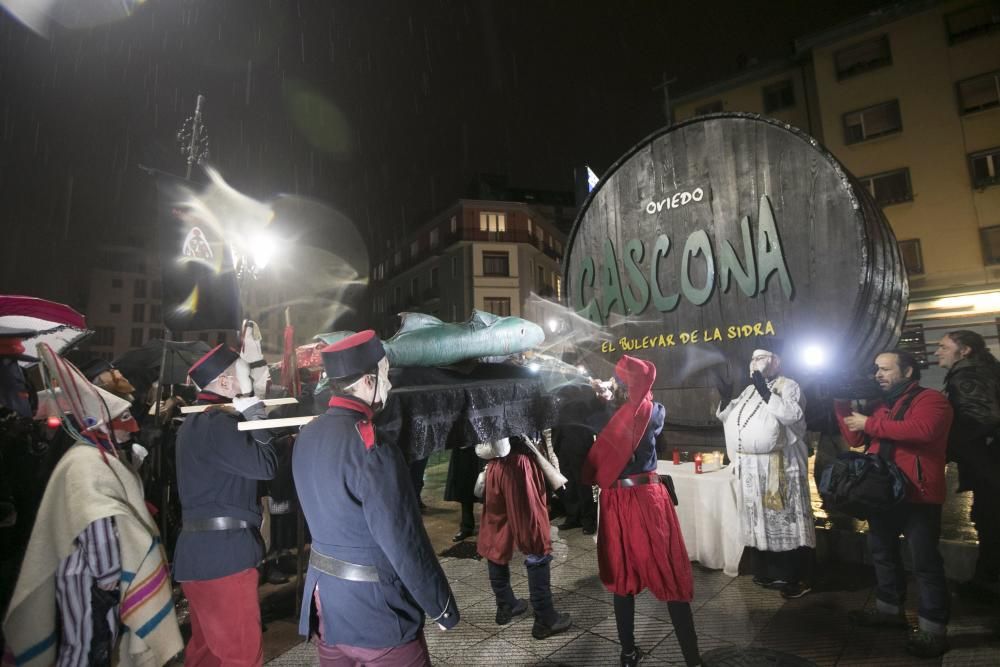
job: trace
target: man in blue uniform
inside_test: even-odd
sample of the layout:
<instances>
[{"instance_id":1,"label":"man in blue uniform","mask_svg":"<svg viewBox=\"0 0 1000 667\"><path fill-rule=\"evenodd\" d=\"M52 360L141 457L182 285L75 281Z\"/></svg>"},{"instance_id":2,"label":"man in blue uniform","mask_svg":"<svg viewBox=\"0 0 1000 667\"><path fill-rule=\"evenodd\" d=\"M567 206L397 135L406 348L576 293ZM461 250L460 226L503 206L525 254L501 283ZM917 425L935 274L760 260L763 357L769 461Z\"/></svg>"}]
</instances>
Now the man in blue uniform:
<instances>
[{"instance_id":1,"label":"man in blue uniform","mask_svg":"<svg viewBox=\"0 0 1000 667\"><path fill-rule=\"evenodd\" d=\"M315 636L321 665L328 666L362 663L370 667L390 667L431 665L423 631L425 613L444 630L458 624L459 614L452 591L432 548L420 516L419 507L403 453L394 447L377 445L371 416L384 405L390 386L384 348L374 332L368 329L322 349L323 361L333 392L328 411L303 428L293 451L293 473L299 498L313 538L300 619L300 635Z\"/></svg>"},{"instance_id":2,"label":"man in blue uniform","mask_svg":"<svg viewBox=\"0 0 1000 667\"><path fill-rule=\"evenodd\" d=\"M209 407L206 411L188 416L177 434L176 464L183 525L175 549L174 578L180 582L190 605L192 636L185 650L185 665L261 665L263 657L259 603L257 593L258 575L256 567L265 555L260 535L261 511L257 490L258 480L272 479L277 467L277 457L267 430L239 432L237 422L267 417L260 397L252 395L255 384L250 363L222 344L205 355L188 372L199 389L197 404L224 404L232 402L232 407Z\"/></svg>"}]
</instances>

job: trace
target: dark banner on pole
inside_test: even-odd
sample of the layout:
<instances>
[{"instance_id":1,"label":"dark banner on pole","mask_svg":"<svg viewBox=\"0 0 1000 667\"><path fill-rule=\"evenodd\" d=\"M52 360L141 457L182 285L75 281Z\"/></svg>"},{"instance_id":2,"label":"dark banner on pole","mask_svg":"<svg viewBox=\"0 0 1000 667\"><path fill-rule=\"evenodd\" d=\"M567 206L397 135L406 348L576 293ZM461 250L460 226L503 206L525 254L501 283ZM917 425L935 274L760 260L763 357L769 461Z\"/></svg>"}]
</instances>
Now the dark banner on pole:
<instances>
[{"instance_id":1,"label":"dark banner on pole","mask_svg":"<svg viewBox=\"0 0 1000 667\"><path fill-rule=\"evenodd\" d=\"M159 241L162 272L163 319L165 327L173 332L219 329L238 330L241 317L241 308L238 285L231 252L218 222L200 202L193 189L195 185L190 182L158 171L154 176L157 184Z\"/></svg>"}]
</instances>

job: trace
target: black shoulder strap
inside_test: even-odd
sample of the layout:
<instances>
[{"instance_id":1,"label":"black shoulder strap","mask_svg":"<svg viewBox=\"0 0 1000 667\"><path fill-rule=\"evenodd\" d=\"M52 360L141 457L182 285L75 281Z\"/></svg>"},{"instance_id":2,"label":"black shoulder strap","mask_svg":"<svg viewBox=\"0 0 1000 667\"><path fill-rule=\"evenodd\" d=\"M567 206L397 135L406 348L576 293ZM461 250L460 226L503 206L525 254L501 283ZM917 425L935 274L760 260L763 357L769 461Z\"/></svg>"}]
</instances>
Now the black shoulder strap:
<instances>
[{"instance_id":1,"label":"black shoulder strap","mask_svg":"<svg viewBox=\"0 0 1000 667\"><path fill-rule=\"evenodd\" d=\"M919 387L914 391L907 393L902 399L891 417L893 421L902 421L905 415L915 398L927 390L927 388ZM882 458L888 461L892 461L895 445L894 441L887 439L880 440L880 448L878 455Z\"/></svg>"}]
</instances>

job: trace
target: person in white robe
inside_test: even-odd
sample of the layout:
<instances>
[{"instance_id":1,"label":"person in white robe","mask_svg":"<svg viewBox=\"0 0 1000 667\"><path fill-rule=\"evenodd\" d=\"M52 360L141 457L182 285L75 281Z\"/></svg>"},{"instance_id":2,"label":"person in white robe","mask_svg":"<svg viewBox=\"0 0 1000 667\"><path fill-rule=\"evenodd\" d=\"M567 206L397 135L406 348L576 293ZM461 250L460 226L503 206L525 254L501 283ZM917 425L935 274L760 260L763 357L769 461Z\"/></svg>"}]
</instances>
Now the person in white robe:
<instances>
[{"instance_id":1,"label":"person in white robe","mask_svg":"<svg viewBox=\"0 0 1000 667\"><path fill-rule=\"evenodd\" d=\"M731 472L738 477L737 498L742 542L753 551L754 583L780 591L784 598L799 598L810 590L809 578L815 545L815 529L808 483L808 450L805 438L804 398L797 382L781 374L781 359L777 352L777 340L754 351L749 367L751 383L734 399L730 400L733 387L720 379L717 385L722 399L716 415L723 424Z\"/></svg>"}]
</instances>

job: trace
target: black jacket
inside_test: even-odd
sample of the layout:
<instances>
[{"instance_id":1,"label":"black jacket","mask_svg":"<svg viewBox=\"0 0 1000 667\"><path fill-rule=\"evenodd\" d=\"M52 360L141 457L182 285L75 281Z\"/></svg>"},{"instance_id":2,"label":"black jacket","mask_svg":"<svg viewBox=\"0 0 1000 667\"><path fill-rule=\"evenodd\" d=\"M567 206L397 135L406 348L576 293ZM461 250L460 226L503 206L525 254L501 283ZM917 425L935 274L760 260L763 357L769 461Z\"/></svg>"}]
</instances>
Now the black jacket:
<instances>
[{"instance_id":1,"label":"black jacket","mask_svg":"<svg viewBox=\"0 0 1000 667\"><path fill-rule=\"evenodd\" d=\"M950 448L962 447L964 443L978 442L994 434L1000 426L1000 389L998 385L1000 369L994 368L982 362L970 359L963 359L950 369L945 379L945 393L953 407L955 416L949 438Z\"/></svg>"}]
</instances>

